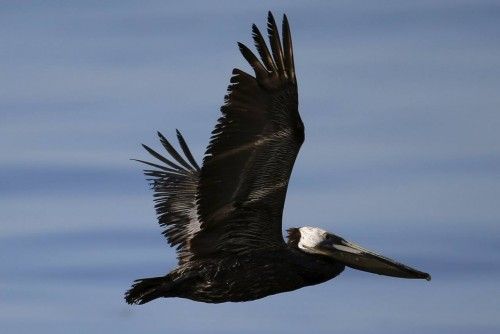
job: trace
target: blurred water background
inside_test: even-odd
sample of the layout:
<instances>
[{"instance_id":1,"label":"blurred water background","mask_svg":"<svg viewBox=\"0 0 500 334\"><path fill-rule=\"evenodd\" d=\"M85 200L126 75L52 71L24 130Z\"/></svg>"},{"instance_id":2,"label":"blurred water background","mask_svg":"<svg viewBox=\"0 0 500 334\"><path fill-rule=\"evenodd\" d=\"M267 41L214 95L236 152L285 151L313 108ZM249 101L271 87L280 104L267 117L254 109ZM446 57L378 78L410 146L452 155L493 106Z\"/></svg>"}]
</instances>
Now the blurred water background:
<instances>
[{"instance_id":1,"label":"blurred water background","mask_svg":"<svg viewBox=\"0 0 500 334\"><path fill-rule=\"evenodd\" d=\"M1 1L0 8L0 333L304 333L500 333L500 144L500 3L496 1L423 1L338 1L240 2L96 1ZM159 300L140 307L127 306L121 297L134 278L164 274L175 265L175 253L163 239L155 220L151 194L138 165L128 158L148 158L138 143L160 148L154 132L158 129L173 140L175 127L181 129L200 161L218 115L233 66L250 71L237 49L236 40L251 44L250 25L255 22L263 29L268 8L278 17L285 11L291 22L300 92L300 107L307 135L293 173L285 209L284 227L317 225L432 274L432 282L393 279L350 270L328 283L248 303L211 305L178 299Z\"/></svg>"}]
</instances>

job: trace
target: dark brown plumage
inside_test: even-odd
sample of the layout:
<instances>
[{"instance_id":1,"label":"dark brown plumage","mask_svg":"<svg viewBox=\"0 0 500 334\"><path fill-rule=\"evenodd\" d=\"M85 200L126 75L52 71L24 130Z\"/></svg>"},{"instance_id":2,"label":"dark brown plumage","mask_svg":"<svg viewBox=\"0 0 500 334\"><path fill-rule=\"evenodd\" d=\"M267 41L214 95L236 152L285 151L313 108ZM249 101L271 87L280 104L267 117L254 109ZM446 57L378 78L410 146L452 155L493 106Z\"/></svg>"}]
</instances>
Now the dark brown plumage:
<instances>
[{"instance_id":1,"label":"dark brown plumage","mask_svg":"<svg viewBox=\"0 0 500 334\"><path fill-rule=\"evenodd\" d=\"M159 140L172 159L171 161L147 146L142 146L160 162L156 163L137 160L153 168L145 170L154 190L156 212L164 234L171 246L177 249L178 267L164 277L137 279L125 296L127 303L142 304L159 297L180 297L206 302L246 301L323 282L338 275L349 262L334 254L336 247L351 254L362 254L355 246L318 228L289 229L288 244L282 238L282 214L290 175L296 158L304 139L304 127L298 111L298 97L291 36L287 17L283 17L282 42L273 16L269 11L267 28L271 50L267 46L257 26L252 26L253 37L260 59L243 44L238 43L241 53L254 70L255 77L238 69L234 69L224 104L221 108L222 115L214 129L200 169L181 134L177 130L177 137L184 157L177 151L162 134L158 132ZM408 267L395 269L386 263L382 269L373 253L365 253L371 267L366 270L401 277L425 278L425 275ZM328 244L329 239L349 244Z\"/></svg>"}]
</instances>

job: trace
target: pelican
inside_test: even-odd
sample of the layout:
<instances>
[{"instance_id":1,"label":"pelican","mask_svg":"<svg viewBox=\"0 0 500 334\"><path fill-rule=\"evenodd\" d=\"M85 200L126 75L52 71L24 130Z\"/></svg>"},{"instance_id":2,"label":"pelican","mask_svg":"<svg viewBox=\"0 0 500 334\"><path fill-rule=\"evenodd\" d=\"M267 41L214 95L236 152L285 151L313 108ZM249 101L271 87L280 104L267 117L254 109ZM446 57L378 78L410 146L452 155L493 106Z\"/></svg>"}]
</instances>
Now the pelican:
<instances>
[{"instance_id":1,"label":"pelican","mask_svg":"<svg viewBox=\"0 0 500 334\"><path fill-rule=\"evenodd\" d=\"M125 301L130 304L143 304L161 297L179 297L207 303L238 302L248 301L321 283L336 277L347 267L386 276L430 280L430 275L385 257L317 227L290 228L285 242L282 232L282 216L288 184L294 163L304 139L304 126L298 110L298 95L290 29L286 14L282 22L282 41L273 15L269 11L267 26L270 50L256 24L252 26L252 34L260 59L245 45L238 43L240 51L254 71L254 76L234 68L219 121L213 132L200 169L181 133L177 130L177 137L182 154L159 132L159 140L170 157L168 158L147 146L142 145L157 161L136 160L149 166L145 171L154 191L156 214L168 243L177 250L178 266L165 276L137 279L125 294Z\"/></svg>"}]
</instances>

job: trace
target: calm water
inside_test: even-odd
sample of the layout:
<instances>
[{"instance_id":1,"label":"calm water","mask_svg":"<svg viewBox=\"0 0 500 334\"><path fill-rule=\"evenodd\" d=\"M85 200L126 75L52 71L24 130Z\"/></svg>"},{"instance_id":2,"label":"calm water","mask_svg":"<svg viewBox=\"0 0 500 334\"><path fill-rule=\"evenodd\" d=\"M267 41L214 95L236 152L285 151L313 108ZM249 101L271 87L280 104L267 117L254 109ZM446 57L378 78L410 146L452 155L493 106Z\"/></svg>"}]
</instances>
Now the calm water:
<instances>
[{"instance_id":1,"label":"calm water","mask_svg":"<svg viewBox=\"0 0 500 334\"><path fill-rule=\"evenodd\" d=\"M262 5L231 2L185 2L181 5L162 2L35 2L0 3L0 309L0 333L200 333L278 333L382 333L498 333L500 329L500 204L500 94L500 3L492 1L427 1L373 2L365 6L344 2L291 2ZM306 140L293 173L285 210L285 226L317 225L432 274L432 282L393 279L350 270L328 283L248 303L210 305L178 299L161 300L139 307L127 306L121 297L134 278L163 274L175 265L175 255L163 239L154 217L151 195L138 166L128 158L146 158L138 143L157 145L156 129L173 139L175 127L181 129L200 161L234 66L249 70L236 48L236 40L250 44L251 22L264 27L267 10L287 13L291 22L299 84L301 113L306 127Z\"/></svg>"}]
</instances>

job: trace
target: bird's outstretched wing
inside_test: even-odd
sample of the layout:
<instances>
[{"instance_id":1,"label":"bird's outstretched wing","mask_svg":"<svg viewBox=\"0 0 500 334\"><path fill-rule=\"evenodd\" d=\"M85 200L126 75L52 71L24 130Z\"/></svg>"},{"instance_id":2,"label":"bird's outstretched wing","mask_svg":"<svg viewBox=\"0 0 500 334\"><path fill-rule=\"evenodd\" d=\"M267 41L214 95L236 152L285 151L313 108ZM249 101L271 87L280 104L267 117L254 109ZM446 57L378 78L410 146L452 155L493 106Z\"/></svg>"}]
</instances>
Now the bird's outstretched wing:
<instances>
[{"instance_id":1,"label":"bird's outstretched wing","mask_svg":"<svg viewBox=\"0 0 500 334\"><path fill-rule=\"evenodd\" d=\"M177 248L177 254L179 265L190 260L192 254L189 248L189 243L194 234L200 230L200 224L197 213L196 198L200 169L180 132L177 130L177 137L185 158L181 156L162 134L158 132L159 139L163 146L175 162L171 161L147 146L142 145L151 155L158 159L158 164L142 160L135 160L152 167L143 171L148 177L154 191L155 205L159 223L164 229L162 234L166 237L170 245Z\"/></svg>"},{"instance_id":2,"label":"bird's outstretched wing","mask_svg":"<svg viewBox=\"0 0 500 334\"><path fill-rule=\"evenodd\" d=\"M304 138L304 128L298 110L297 86L294 65L290 31L286 15L283 19L283 42L281 43L277 26L271 13L269 11L267 28L270 41L270 51L257 27L253 25L253 36L260 60L244 44L238 43L241 53L250 64L255 72L255 77L235 68L225 101L221 109L222 115L212 134L211 140L206 152L201 170L197 196L198 215L201 221L201 229L190 241L190 249L195 256L205 256L219 252L230 253L280 246L284 244L281 224L283 207L290 175L297 155Z\"/></svg>"}]
</instances>

